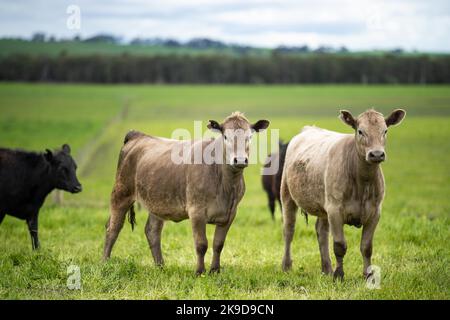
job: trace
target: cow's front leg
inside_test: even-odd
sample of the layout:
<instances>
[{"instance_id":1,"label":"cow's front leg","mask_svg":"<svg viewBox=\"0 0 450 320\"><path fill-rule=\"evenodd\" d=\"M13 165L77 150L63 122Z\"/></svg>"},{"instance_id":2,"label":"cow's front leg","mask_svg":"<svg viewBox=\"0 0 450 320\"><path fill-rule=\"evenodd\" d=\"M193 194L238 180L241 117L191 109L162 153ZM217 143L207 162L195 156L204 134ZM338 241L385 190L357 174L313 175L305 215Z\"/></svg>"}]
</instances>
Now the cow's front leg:
<instances>
[{"instance_id":1,"label":"cow's front leg","mask_svg":"<svg viewBox=\"0 0 450 320\"><path fill-rule=\"evenodd\" d=\"M206 221L205 217L204 212L195 211L190 215L192 226L194 241L197 257L197 261L196 274L199 275L203 274L205 271L204 257L208 248L208 244L206 234Z\"/></svg>"},{"instance_id":2,"label":"cow's front leg","mask_svg":"<svg viewBox=\"0 0 450 320\"><path fill-rule=\"evenodd\" d=\"M322 273L327 274L332 274L333 272L329 252L329 225L328 220L325 216L325 218L317 218L316 225L315 225L321 258L322 269Z\"/></svg>"},{"instance_id":3,"label":"cow's front leg","mask_svg":"<svg viewBox=\"0 0 450 320\"><path fill-rule=\"evenodd\" d=\"M36 214L31 217L32 218L27 219L27 223L32 243L32 249L34 250L38 249L40 245L38 237L38 215Z\"/></svg>"},{"instance_id":4,"label":"cow's front leg","mask_svg":"<svg viewBox=\"0 0 450 320\"><path fill-rule=\"evenodd\" d=\"M216 272L220 272L220 259L221 253L223 248L227 233L231 225L231 223L226 224L228 225L217 225L215 229L214 239L213 244L213 255L211 267L210 272L212 273Z\"/></svg>"},{"instance_id":5,"label":"cow's front leg","mask_svg":"<svg viewBox=\"0 0 450 320\"><path fill-rule=\"evenodd\" d=\"M361 241L360 245L360 249L363 259L363 275L366 279L370 275L367 270L371 263L372 250L373 236L380 217L379 214L377 214L365 224L363 226Z\"/></svg>"},{"instance_id":6,"label":"cow's front leg","mask_svg":"<svg viewBox=\"0 0 450 320\"><path fill-rule=\"evenodd\" d=\"M347 246L345 238L343 229L344 225L343 221L342 216L339 211L328 211L328 218L331 231L333 239L333 246L334 252L336 259L336 267L333 276L334 279L338 279L342 280L344 276L343 261L345 255L347 250Z\"/></svg>"}]
</instances>

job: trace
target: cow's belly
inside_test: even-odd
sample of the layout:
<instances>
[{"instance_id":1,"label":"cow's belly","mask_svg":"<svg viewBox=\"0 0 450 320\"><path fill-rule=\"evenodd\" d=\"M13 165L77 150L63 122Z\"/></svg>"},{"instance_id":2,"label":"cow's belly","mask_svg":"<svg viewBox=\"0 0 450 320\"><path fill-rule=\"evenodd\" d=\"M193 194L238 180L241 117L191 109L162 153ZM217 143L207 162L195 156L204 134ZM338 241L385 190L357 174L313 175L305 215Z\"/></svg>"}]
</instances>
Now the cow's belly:
<instances>
[{"instance_id":1,"label":"cow's belly","mask_svg":"<svg viewBox=\"0 0 450 320\"><path fill-rule=\"evenodd\" d=\"M167 196L161 196L158 194L151 195L151 193L145 197L139 196L138 199L147 210L149 212L159 217L164 220L169 220L178 222L189 218L185 207L183 203L176 197L165 195Z\"/></svg>"},{"instance_id":2,"label":"cow's belly","mask_svg":"<svg viewBox=\"0 0 450 320\"><path fill-rule=\"evenodd\" d=\"M136 186L137 200L143 204L149 212L165 220L180 221L188 218L186 207L186 182L184 176L184 172L182 166L173 165L169 159L157 161L154 159L146 159L138 165L136 176Z\"/></svg>"},{"instance_id":3,"label":"cow's belly","mask_svg":"<svg viewBox=\"0 0 450 320\"><path fill-rule=\"evenodd\" d=\"M313 176L309 174L299 166L297 166L294 179L290 179L291 182L289 186L289 190L292 198L299 208L300 208L308 214L321 217L326 216L326 212L324 209L324 189L322 184L319 180L319 177Z\"/></svg>"}]
</instances>

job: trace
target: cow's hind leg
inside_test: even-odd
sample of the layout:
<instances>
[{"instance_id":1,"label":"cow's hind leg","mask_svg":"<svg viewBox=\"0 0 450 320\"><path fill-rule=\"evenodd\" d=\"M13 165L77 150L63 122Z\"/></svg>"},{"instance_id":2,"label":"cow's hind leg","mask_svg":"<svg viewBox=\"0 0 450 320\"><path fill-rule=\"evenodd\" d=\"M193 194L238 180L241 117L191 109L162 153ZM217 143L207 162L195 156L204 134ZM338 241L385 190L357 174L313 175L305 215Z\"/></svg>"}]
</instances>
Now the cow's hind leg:
<instances>
[{"instance_id":1,"label":"cow's hind leg","mask_svg":"<svg viewBox=\"0 0 450 320\"><path fill-rule=\"evenodd\" d=\"M161 235L164 223L164 221L156 216L149 213L149 214L145 228L145 232L148 242L154 261L155 265L162 267L164 264L161 248Z\"/></svg>"},{"instance_id":2,"label":"cow's hind leg","mask_svg":"<svg viewBox=\"0 0 450 320\"><path fill-rule=\"evenodd\" d=\"M36 214L30 218L26 220L32 243L32 249L34 250L38 249L40 245L38 237L38 215Z\"/></svg>"},{"instance_id":3,"label":"cow's hind leg","mask_svg":"<svg viewBox=\"0 0 450 320\"><path fill-rule=\"evenodd\" d=\"M275 220L275 215L274 217L275 211L275 195L273 193L269 191L267 194L268 196L268 204L272 219L273 220Z\"/></svg>"},{"instance_id":4,"label":"cow's hind leg","mask_svg":"<svg viewBox=\"0 0 450 320\"><path fill-rule=\"evenodd\" d=\"M283 207L282 205L283 214L284 220L283 218L284 231L285 249L284 256L282 262L282 267L283 271L287 271L291 269L292 265L291 252L291 245L295 231L296 215L298 207L291 197L286 187L282 187L281 194L282 199Z\"/></svg>"},{"instance_id":5,"label":"cow's hind leg","mask_svg":"<svg viewBox=\"0 0 450 320\"><path fill-rule=\"evenodd\" d=\"M130 208L134 201L133 196L129 193L124 192L117 188L115 188L113 192L111 197L110 212L110 217L107 225L103 258L105 260L109 258L111 254L112 249L123 226L127 212Z\"/></svg>"},{"instance_id":6,"label":"cow's hind leg","mask_svg":"<svg viewBox=\"0 0 450 320\"><path fill-rule=\"evenodd\" d=\"M316 231L319 247L321 257L322 273L327 274L333 274L329 252L329 225L328 220L325 216L325 218L317 218L316 225L315 224Z\"/></svg>"}]
</instances>

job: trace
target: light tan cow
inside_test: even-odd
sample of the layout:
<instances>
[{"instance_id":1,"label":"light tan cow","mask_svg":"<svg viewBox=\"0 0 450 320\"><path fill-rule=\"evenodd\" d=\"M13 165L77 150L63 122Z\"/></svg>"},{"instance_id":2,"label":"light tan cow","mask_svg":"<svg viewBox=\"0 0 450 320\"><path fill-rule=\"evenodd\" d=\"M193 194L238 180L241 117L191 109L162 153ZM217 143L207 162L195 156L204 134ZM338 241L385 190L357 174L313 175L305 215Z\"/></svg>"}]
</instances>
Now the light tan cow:
<instances>
[{"instance_id":1,"label":"light tan cow","mask_svg":"<svg viewBox=\"0 0 450 320\"><path fill-rule=\"evenodd\" d=\"M285 249L282 266L286 272L292 265L290 250L295 228L296 212L298 208L310 215L317 216L316 230L321 257L322 271L326 274L333 273L329 254L328 241L329 228L331 229L336 259L336 267L333 277L342 279L344 275L343 260L347 248L343 228L344 224L363 227L360 248L364 263L363 274L368 277L368 268L371 264L372 246L373 235L380 217L381 204L384 196L384 178L380 165L385 159L385 146L388 127L400 123L405 115L405 110L398 109L385 119L381 113L371 110L364 112L355 119L348 111L341 111L340 118L355 130L355 134L343 134L309 126L303 128L302 132L293 138L288 147L282 179L281 196L283 206Z\"/></svg>"},{"instance_id":2,"label":"light tan cow","mask_svg":"<svg viewBox=\"0 0 450 320\"><path fill-rule=\"evenodd\" d=\"M222 133L217 139L193 140L177 140L155 137L134 131L127 134L124 145L121 150L114 188L111 197L110 209L111 213L107 228L103 259L109 258L114 244L123 225L126 214L130 209L130 216L134 215L133 204L137 200L148 210L149 214L145 229L145 233L156 265L162 266L164 262L161 251L161 234L164 222L169 219L176 222L191 218L195 246L197 255L197 263L196 274L205 272L204 257L207 250L206 224L216 224L213 246L213 256L211 271L217 273L220 269L220 256L227 233L235 217L238 204L243 196L245 190L243 170L248 165L249 149L251 135L267 128L270 123L266 120L261 120L252 125L241 113L235 112L220 124L213 120L209 121L208 128ZM207 164L202 158L200 163L190 162L176 163L173 158L174 150L188 150L191 155L189 159L194 160L196 150L205 150L209 147L215 147L222 152L212 153L217 157L215 163Z\"/></svg>"}]
</instances>

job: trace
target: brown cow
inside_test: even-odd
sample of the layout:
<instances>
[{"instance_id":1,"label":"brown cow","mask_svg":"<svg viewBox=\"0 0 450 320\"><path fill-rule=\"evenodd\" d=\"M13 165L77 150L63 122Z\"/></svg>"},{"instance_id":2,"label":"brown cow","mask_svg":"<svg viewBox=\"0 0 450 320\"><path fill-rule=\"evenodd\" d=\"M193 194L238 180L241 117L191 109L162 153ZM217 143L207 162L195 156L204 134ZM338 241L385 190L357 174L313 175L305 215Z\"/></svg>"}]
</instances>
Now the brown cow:
<instances>
[{"instance_id":1,"label":"brown cow","mask_svg":"<svg viewBox=\"0 0 450 320\"><path fill-rule=\"evenodd\" d=\"M363 273L367 278L372 254L372 241L375 229L379 220L385 185L380 163L385 160L385 145L388 126L399 124L405 116L405 111L398 109L385 119L382 114L372 110L365 111L355 119L348 111L341 111L340 118L355 130L355 134L342 134L314 127L305 127L302 132L292 139L287 151L281 189L284 219L285 252L282 265L284 271L289 270L292 265L290 248L295 228L296 213L298 206L306 213L317 216L316 229L322 264L322 273L331 274L332 270L328 246L328 235L330 227L334 243L334 250L337 264L333 277L342 279L344 275L343 260L347 248L343 228L344 224L363 227L360 248L364 263Z\"/></svg>"},{"instance_id":2,"label":"brown cow","mask_svg":"<svg viewBox=\"0 0 450 320\"><path fill-rule=\"evenodd\" d=\"M124 145L121 150L115 183L111 198L110 217L107 228L103 259L109 258L114 244L123 225L127 211L133 212L133 203L138 200L149 212L145 232L156 265L161 267L164 263L161 251L161 232L165 220L179 221L191 218L195 246L197 255L197 263L196 274L205 272L204 258L208 245L206 234L206 223L216 225L213 246L212 272L220 272L220 256L227 233L235 216L237 206L244 194L245 189L243 170L248 165L249 149L251 135L267 128L270 123L266 120L261 120L252 125L241 113L235 112L221 123L210 120L207 128L222 133L217 139L193 140L175 140L149 136L134 130L127 134ZM199 163L175 163L173 159L174 150L187 150L191 153L188 159L192 160L197 150L205 150L210 147L217 147L220 152L214 154L216 158L214 163L207 164L204 159Z\"/></svg>"}]
</instances>

